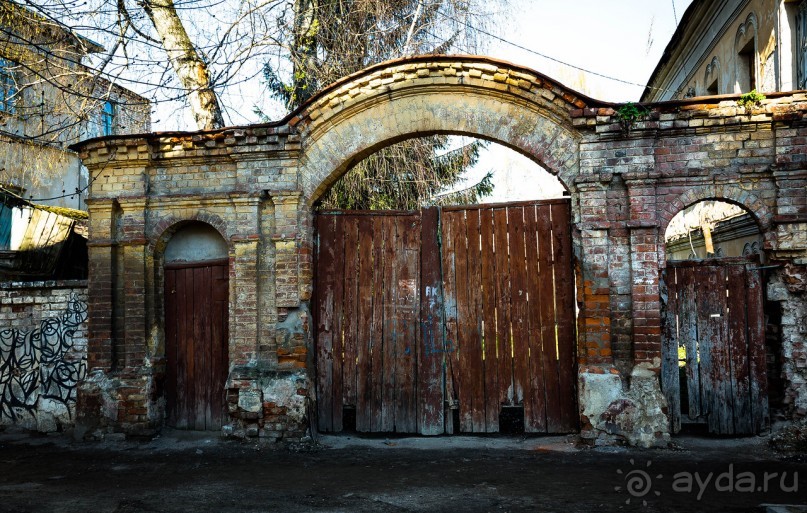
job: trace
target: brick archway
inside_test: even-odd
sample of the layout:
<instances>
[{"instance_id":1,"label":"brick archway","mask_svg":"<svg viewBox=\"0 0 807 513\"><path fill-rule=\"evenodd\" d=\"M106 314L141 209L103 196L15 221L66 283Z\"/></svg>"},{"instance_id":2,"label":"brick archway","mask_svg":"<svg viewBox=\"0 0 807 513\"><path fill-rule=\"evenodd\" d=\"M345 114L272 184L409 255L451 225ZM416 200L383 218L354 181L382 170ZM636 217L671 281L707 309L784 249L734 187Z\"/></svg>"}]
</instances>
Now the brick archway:
<instances>
[{"instance_id":1,"label":"brick archway","mask_svg":"<svg viewBox=\"0 0 807 513\"><path fill-rule=\"evenodd\" d=\"M658 377L661 344L659 271L663 260L663 230L677 211L703 198L727 199L754 213L765 236L765 253L786 266L776 270L776 297L786 313L803 312L803 302L791 283L803 264L805 223L803 142L806 105L801 95L774 94L748 117L724 98L703 98L644 105L645 115L629 123L619 114L619 106L586 98L529 69L483 57L431 55L378 64L330 86L297 111L276 122L208 131L159 133L95 139L76 146L91 175L89 260L90 276L88 364L99 381L85 383L79 394L116 405L131 413L109 417L84 407L83 413L103 424L131 432L156 429L162 406L152 399L160 386L159 329L155 306L162 302L157 271L160 247L154 243L173 222L195 215L216 216L208 219L230 244L230 330L229 433L278 438L301 438L306 426L306 402L311 398L312 344L310 313L314 268L313 204L353 163L381 148L408 138L434 134L463 134L500 143L525 155L558 177L571 193L572 233L579 313L577 331L579 399L583 437L619 437L641 445L664 443L668 428ZM788 356L785 371L793 404L804 404L802 360ZM800 339L796 326L782 326L783 345ZM104 385L113 378L117 388Z\"/></svg>"},{"instance_id":2,"label":"brick archway","mask_svg":"<svg viewBox=\"0 0 807 513\"><path fill-rule=\"evenodd\" d=\"M363 71L335 84L313 99L292 120L300 130L303 143L299 174L304 197L310 206L343 174L355 163L381 148L408 138L441 133L473 136L503 144L527 156L558 177L569 190L579 169L578 144L581 137L572 122L571 112L599 103L570 90L533 71L507 63L484 58L465 56L443 57L425 56L382 64Z\"/></svg>"}]
</instances>

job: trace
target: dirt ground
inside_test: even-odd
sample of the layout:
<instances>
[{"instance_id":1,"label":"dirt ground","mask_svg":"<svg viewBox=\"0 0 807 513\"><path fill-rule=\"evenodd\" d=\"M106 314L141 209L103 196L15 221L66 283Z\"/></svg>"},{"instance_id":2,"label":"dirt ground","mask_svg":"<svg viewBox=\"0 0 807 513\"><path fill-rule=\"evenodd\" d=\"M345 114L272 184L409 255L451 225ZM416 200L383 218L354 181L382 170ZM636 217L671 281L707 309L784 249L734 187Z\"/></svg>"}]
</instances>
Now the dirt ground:
<instances>
[{"instance_id":1,"label":"dirt ground","mask_svg":"<svg viewBox=\"0 0 807 513\"><path fill-rule=\"evenodd\" d=\"M235 512L494 511L597 511L767 511L763 504L807 504L807 457L777 454L768 448L765 436L734 440L698 438L676 438L677 450L642 450L613 447L579 448L564 437L482 437L384 438L349 435L320 437L317 449L279 449L248 442L222 440L210 434L168 432L151 441L72 442L67 436L39 436L0 432L0 512ZM805 506L781 511L807 511Z\"/></svg>"}]
</instances>

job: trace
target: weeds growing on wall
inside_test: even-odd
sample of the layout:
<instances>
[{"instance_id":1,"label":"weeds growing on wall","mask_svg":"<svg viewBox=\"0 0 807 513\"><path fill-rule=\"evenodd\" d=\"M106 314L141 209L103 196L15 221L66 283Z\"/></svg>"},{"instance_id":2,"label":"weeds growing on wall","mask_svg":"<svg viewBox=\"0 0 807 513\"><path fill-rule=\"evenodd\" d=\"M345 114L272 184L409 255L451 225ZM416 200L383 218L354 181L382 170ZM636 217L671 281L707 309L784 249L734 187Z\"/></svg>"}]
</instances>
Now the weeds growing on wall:
<instances>
[{"instance_id":1,"label":"weeds growing on wall","mask_svg":"<svg viewBox=\"0 0 807 513\"><path fill-rule=\"evenodd\" d=\"M755 107L759 107L762 101L766 99L765 95L758 92L755 89L747 93L742 94L737 102L738 106L743 107L747 111Z\"/></svg>"}]
</instances>

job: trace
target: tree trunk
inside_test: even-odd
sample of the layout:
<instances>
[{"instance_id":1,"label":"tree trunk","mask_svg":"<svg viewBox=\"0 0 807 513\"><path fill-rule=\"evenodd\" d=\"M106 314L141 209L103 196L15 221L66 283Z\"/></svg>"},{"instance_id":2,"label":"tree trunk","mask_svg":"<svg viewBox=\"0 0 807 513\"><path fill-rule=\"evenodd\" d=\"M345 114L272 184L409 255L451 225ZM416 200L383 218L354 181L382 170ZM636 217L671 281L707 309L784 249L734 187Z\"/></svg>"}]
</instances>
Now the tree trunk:
<instances>
[{"instance_id":1,"label":"tree trunk","mask_svg":"<svg viewBox=\"0 0 807 513\"><path fill-rule=\"evenodd\" d=\"M141 5L149 17L166 50L169 61L187 92L190 106L199 130L221 128L224 124L221 110L216 93L212 90L207 64L201 59L189 37L178 15L172 0L142 0Z\"/></svg>"}]
</instances>

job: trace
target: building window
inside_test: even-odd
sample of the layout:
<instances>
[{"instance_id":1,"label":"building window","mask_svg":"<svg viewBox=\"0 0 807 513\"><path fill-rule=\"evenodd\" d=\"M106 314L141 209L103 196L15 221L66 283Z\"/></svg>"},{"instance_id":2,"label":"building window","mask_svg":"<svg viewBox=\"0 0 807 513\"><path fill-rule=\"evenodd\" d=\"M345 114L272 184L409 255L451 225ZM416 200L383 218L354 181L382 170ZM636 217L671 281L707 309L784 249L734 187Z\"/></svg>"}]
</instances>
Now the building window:
<instances>
[{"instance_id":1,"label":"building window","mask_svg":"<svg viewBox=\"0 0 807 513\"><path fill-rule=\"evenodd\" d=\"M807 89L807 0L800 2L796 15L795 54L794 56L796 67L797 84L796 89Z\"/></svg>"},{"instance_id":2,"label":"building window","mask_svg":"<svg viewBox=\"0 0 807 513\"><path fill-rule=\"evenodd\" d=\"M717 56L713 56L711 62L707 65L704 78L705 90L705 95L713 96L719 94L718 77L720 73L720 63Z\"/></svg>"},{"instance_id":3,"label":"building window","mask_svg":"<svg viewBox=\"0 0 807 513\"><path fill-rule=\"evenodd\" d=\"M102 113L101 126L102 131L101 135L106 136L113 135L114 129L114 122L117 109L115 103L111 101L106 101L104 105Z\"/></svg>"},{"instance_id":4,"label":"building window","mask_svg":"<svg viewBox=\"0 0 807 513\"><path fill-rule=\"evenodd\" d=\"M757 22L755 14L751 13L746 20L738 29L735 40L736 61L735 68L735 93L746 93L758 88L757 49Z\"/></svg>"},{"instance_id":5,"label":"building window","mask_svg":"<svg viewBox=\"0 0 807 513\"><path fill-rule=\"evenodd\" d=\"M740 86L740 92L744 93L757 89L756 80L756 74L755 41L752 39L738 54L738 82Z\"/></svg>"},{"instance_id":6,"label":"building window","mask_svg":"<svg viewBox=\"0 0 807 513\"><path fill-rule=\"evenodd\" d=\"M10 113L14 112L14 106L18 92L16 81L13 70L15 62L0 57L0 111Z\"/></svg>"}]
</instances>

